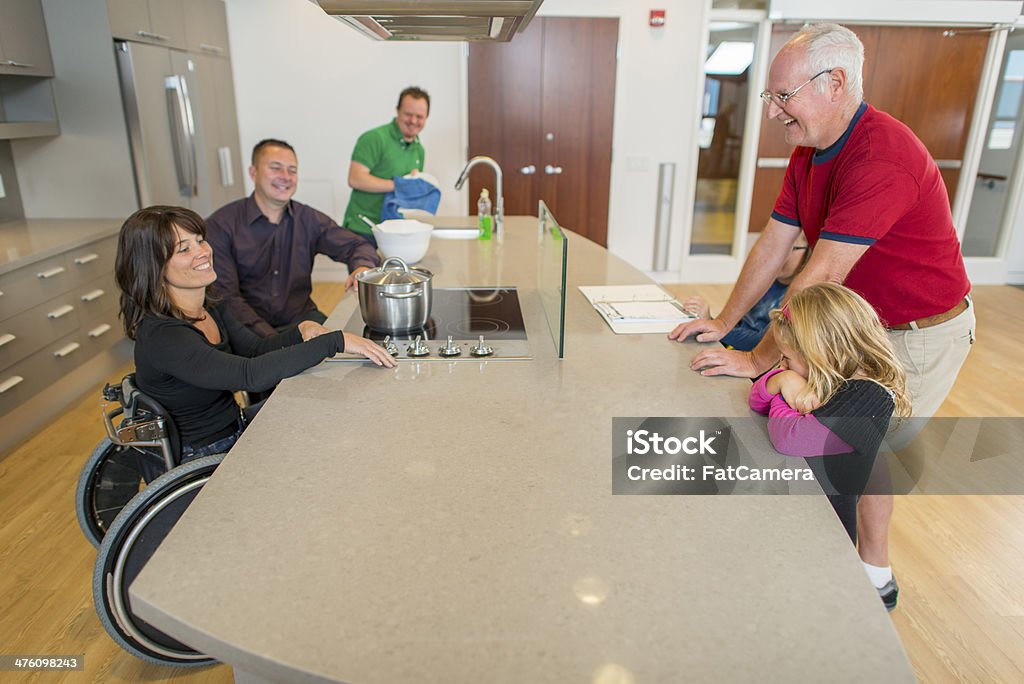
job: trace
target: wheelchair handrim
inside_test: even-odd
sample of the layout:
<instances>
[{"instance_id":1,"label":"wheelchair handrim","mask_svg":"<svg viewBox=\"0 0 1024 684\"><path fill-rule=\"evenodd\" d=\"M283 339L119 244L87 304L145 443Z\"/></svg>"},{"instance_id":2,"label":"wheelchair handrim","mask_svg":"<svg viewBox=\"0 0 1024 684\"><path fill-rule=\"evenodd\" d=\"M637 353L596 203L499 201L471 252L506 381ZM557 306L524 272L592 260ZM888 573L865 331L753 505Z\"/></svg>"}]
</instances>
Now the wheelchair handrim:
<instances>
[{"instance_id":1,"label":"wheelchair handrim","mask_svg":"<svg viewBox=\"0 0 1024 684\"><path fill-rule=\"evenodd\" d=\"M151 507L133 528L118 554L111 572L107 572L106 589L111 602L111 613L120 628L139 644L155 653L168 658L188 661L211 660L210 656L193 651L179 651L167 648L155 642L138 630L133 623L121 592L113 589L121 585L124 569L128 555L138 537L153 518L169 505L184 495L204 486L213 474L208 474L173 492L171 496L161 500Z\"/></svg>"}]
</instances>

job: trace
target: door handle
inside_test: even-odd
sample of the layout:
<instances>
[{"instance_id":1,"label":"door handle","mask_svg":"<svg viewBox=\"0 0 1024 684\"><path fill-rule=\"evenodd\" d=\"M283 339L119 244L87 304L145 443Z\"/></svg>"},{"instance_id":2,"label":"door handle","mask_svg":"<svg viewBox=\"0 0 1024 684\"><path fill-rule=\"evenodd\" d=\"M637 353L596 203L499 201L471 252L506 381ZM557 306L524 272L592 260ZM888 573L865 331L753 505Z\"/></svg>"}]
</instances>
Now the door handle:
<instances>
[{"instance_id":1,"label":"door handle","mask_svg":"<svg viewBox=\"0 0 1024 684\"><path fill-rule=\"evenodd\" d=\"M139 37L146 38L163 42L166 42L170 40L170 37L165 35L147 31L141 30L137 30L136 33Z\"/></svg>"},{"instance_id":2,"label":"door handle","mask_svg":"<svg viewBox=\"0 0 1024 684\"><path fill-rule=\"evenodd\" d=\"M230 187L234 185L233 173L233 169L231 161L231 148L228 146L224 146L217 149L221 181L222 187Z\"/></svg>"},{"instance_id":3,"label":"door handle","mask_svg":"<svg viewBox=\"0 0 1024 684\"><path fill-rule=\"evenodd\" d=\"M105 295L105 290L98 288L84 294L80 297L81 301L86 302L91 302Z\"/></svg>"},{"instance_id":4,"label":"door handle","mask_svg":"<svg viewBox=\"0 0 1024 684\"><path fill-rule=\"evenodd\" d=\"M528 165L520 168L519 170L521 174L526 175L531 175L536 173L536 166L532 165Z\"/></svg>"},{"instance_id":5,"label":"door handle","mask_svg":"<svg viewBox=\"0 0 1024 684\"><path fill-rule=\"evenodd\" d=\"M53 352L53 356L56 358L64 358L73 353L80 348L80 344L76 342L73 342Z\"/></svg>"},{"instance_id":6,"label":"door handle","mask_svg":"<svg viewBox=\"0 0 1024 684\"><path fill-rule=\"evenodd\" d=\"M198 194L196 153L195 148L195 124L185 77L178 75L165 77L165 88L168 100L168 106L172 116L171 134L180 193L185 197L193 197Z\"/></svg>"},{"instance_id":7,"label":"door handle","mask_svg":"<svg viewBox=\"0 0 1024 684\"><path fill-rule=\"evenodd\" d=\"M37 274L38 279L48 279L55 276L65 272L65 268L58 266L45 271L39 272Z\"/></svg>"},{"instance_id":8,"label":"door handle","mask_svg":"<svg viewBox=\"0 0 1024 684\"><path fill-rule=\"evenodd\" d=\"M557 175L562 174L563 170L561 166L553 166L549 164L545 166L544 170L547 175Z\"/></svg>"}]
</instances>

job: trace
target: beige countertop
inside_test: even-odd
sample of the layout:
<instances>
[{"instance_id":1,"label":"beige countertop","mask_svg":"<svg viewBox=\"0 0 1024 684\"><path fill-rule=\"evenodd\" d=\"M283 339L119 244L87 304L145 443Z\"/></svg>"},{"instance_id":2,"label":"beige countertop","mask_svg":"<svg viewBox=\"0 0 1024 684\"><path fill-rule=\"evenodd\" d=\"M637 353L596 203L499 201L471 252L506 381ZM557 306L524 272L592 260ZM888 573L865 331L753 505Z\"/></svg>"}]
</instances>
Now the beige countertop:
<instances>
[{"instance_id":1,"label":"beige countertop","mask_svg":"<svg viewBox=\"0 0 1024 684\"><path fill-rule=\"evenodd\" d=\"M124 219L22 219L0 223L0 275L20 267L48 257L109 236L117 234Z\"/></svg>"},{"instance_id":2,"label":"beige countertop","mask_svg":"<svg viewBox=\"0 0 1024 684\"><path fill-rule=\"evenodd\" d=\"M282 384L130 589L136 612L159 628L232 665L240 681L251 675L268 681L422 682L915 681L902 646L844 531L823 496L612 496L613 416L747 416L747 380L699 377L686 367L700 345L671 343L662 335L614 335L577 290L578 285L646 283L646 277L597 245L570 235L565 358L558 360L536 288L537 219L512 217L501 241L434 240L422 264L436 273L435 286L518 285L533 357L530 361L404 362L391 371L361 363L330 361ZM328 324L340 328L357 308L354 297L344 298Z\"/></svg>"}]
</instances>

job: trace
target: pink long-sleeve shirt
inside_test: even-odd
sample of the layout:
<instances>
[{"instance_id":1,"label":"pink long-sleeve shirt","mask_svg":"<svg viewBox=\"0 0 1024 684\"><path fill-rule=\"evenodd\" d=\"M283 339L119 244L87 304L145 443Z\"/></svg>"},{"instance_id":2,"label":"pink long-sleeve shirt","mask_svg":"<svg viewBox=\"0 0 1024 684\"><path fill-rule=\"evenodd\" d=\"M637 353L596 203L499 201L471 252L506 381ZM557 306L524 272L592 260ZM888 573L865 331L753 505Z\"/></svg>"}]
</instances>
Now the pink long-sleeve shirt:
<instances>
[{"instance_id":1,"label":"pink long-sleeve shirt","mask_svg":"<svg viewBox=\"0 0 1024 684\"><path fill-rule=\"evenodd\" d=\"M781 394L772 394L766 389L767 382L770 378L785 369L774 369L760 377L753 385L750 392L748 402L751 409L768 417L768 432L771 441L776 450L783 454L796 457L822 456L849 453L856 450L823 425L813 414L802 414L790 407Z\"/></svg>"}]
</instances>

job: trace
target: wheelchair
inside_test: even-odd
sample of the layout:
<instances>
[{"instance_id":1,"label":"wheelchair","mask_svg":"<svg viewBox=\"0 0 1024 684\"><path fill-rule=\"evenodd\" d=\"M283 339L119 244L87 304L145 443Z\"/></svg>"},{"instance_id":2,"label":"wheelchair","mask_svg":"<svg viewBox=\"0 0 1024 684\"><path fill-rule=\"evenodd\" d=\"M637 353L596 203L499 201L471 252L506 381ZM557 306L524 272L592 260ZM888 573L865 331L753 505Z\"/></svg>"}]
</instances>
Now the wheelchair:
<instances>
[{"instance_id":1,"label":"wheelchair","mask_svg":"<svg viewBox=\"0 0 1024 684\"><path fill-rule=\"evenodd\" d=\"M102 393L105 404L103 413L104 425L107 435L95 448L82 470L76 490L76 511L80 527L91 544L98 549L108 528L119 513L144 485L178 465L180 444L177 431L168 413L160 404L136 388L134 374L129 374L118 384L105 386ZM118 426L114 427L114 419L123 416ZM111 404L116 404L111 411L105 409Z\"/></svg>"},{"instance_id":2,"label":"wheelchair","mask_svg":"<svg viewBox=\"0 0 1024 684\"><path fill-rule=\"evenodd\" d=\"M210 455L180 465L180 441L172 419L159 403L138 390L130 373L120 384L104 386L103 396L108 405L115 404L114 408L103 412L107 436L94 450L82 472L76 492L76 508L80 525L88 540L99 548L93 579L94 603L101 623L109 635L128 652L146 661L162 665L201 666L215 663L214 659L198 652L143 621L133 613L128 590L134 580L223 459L225 454Z\"/></svg>"}]
</instances>

